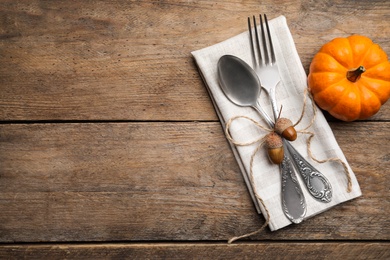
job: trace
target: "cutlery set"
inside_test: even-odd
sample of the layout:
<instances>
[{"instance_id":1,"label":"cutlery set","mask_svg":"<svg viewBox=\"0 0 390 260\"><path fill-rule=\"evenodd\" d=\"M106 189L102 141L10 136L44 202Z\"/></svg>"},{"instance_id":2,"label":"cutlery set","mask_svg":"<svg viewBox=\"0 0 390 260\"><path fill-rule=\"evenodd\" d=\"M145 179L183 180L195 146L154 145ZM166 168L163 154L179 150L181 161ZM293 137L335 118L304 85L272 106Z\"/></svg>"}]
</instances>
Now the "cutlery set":
<instances>
[{"instance_id":1,"label":"cutlery set","mask_svg":"<svg viewBox=\"0 0 390 260\"><path fill-rule=\"evenodd\" d=\"M220 86L223 92L230 101L238 106L251 107L256 110L272 129L279 114L276 98L275 88L280 81L280 77L274 50L271 34L266 14L263 21L263 17L259 14L260 22L260 34L256 22L256 17L253 16L253 28L249 17L248 22L249 37L253 69L246 63L238 57L230 55L225 55L220 58L218 62L218 77ZM285 215L292 223L299 223L304 219L307 207L305 198L296 175L296 171L300 175L310 195L318 201L326 203L330 202L332 198L332 186L325 176L307 161L293 146L288 140L283 139L284 155L283 161L280 165L281 179L281 190L282 208ZM259 99L262 90L266 91L271 103L273 114L272 118L264 111L260 104Z\"/></svg>"}]
</instances>

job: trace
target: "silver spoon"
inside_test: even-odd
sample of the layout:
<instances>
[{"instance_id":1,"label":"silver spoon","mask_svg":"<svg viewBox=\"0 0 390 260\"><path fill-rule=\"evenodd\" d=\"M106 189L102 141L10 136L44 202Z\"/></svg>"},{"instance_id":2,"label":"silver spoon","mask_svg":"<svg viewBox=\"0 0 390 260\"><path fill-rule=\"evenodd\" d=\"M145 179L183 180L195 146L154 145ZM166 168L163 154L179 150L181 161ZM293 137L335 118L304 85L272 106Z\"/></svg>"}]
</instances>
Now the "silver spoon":
<instances>
[{"instance_id":1,"label":"silver spoon","mask_svg":"<svg viewBox=\"0 0 390 260\"><path fill-rule=\"evenodd\" d=\"M218 72L219 82L222 90L229 100L238 106L251 107L258 111L261 116L266 120L269 125L273 128L274 124L267 114L263 110L258 101L261 91L261 87L260 82L255 72L247 64L237 57L229 55L226 55L221 57L218 63ZM280 167L281 171L282 187L282 208L286 216L294 223L300 223L303 219L306 213L306 202L293 168L290 158L289 150L285 148L285 155ZM284 142L285 147L288 142Z\"/></svg>"},{"instance_id":2,"label":"silver spoon","mask_svg":"<svg viewBox=\"0 0 390 260\"><path fill-rule=\"evenodd\" d=\"M261 107L258 101L261 89L261 84L254 70L242 60L237 57L230 55L226 55L221 57L218 64L218 69L220 84L226 96L234 103L241 106L253 106L272 128L274 123ZM327 203L331 201L332 197L332 188L330 183L325 176L304 159L298 151L292 146L290 142L284 140L284 143L287 148L286 150L291 156L295 167L302 177L309 192L316 200ZM245 93L251 91L253 95L247 95L240 94L241 90Z\"/></svg>"}]
</instances>

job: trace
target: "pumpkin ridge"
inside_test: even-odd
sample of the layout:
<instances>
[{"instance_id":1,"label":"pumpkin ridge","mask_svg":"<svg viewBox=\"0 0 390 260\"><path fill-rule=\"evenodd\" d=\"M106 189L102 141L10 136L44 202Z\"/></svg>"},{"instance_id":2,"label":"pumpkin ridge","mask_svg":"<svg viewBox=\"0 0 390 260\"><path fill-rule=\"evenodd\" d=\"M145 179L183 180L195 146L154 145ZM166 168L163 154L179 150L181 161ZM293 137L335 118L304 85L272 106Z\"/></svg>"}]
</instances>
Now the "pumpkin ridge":
<instances>
[{"instance_id":1,"label":"pumpkin ridge","mask_svg":"<svg viewBox=\"0 0 390 260\"><path fill-rule=\"evenodd\" d=\"M361 57L360 60L356 60L355 56L354 55L353 62L355 67L357 67L361 65L363 60L364 60L367 54L367 47L364 53L364 55L359 56ZM348 42L350 47L352 48L351 44L352 44L351 40L352 40L351 36L346 38L348 39ZM347 68L350 69L354 69L352 68Z\"/></svg>"},{"instance_id":2,"label":"pumpkin ridge","mask_svg":"<svg viewBox=\"0 0 390 260\"><path fill-rule=\"evenodd\" d=\"M312 72L309 78L309 82L313 77L317 77L317 75L321 75L334 74L338 76L339 77L336 77L331 80L327 79L330 84L326 86L316 84L311 86L311 91L315 91L313 93L319 94L327 89L332 87L336 84L343 80L344 80L345 77L343 73L341 73L334 71L319 71L317 72Z\"/></svg>"},{"instance_id":3,"label":"pumpkin ridge","mask_svg":"<svg viewBox=\"0 0 390 260\"><path fill-rule=\"evenodd\" d=\"M366 80L370 80L382 82L384 83L388 81L387 80L380 78L375 78L368 76L364 75L364 77L362 74L362 78L363 76Z\"/></svg>"},{"instance_id":4,"label":"pumpkin ridge","mask_svg":"<svg viewBox=\"0 0 390 260\"><path fill-rule=\"evenodd\" d=\"M374 44L373 42L369 47L370 48L367 48L363 56L360 61L355 64L361 64L357 66L361 66L364 62L364 61L369 53ZM371 68L373 67L368 67L364 66L364 67L366 70Z\"/></svg>"},{"instance_id":5,"label":"pumpkin ridge","mask_svg":"<svg viewBox=\"0 0 390 260\"><path fill-rule=\"evenodd\" d=\"M356 115L357 114L358 115L357 118L359 118L362 111L362 106L361 102L362 98L362 93L359 87L355 86L358 89L355 93L357 97L358 101L354 102L357 104L354 104L355 108L357 111ZM349 89L345 88L344 92L342 93L341 98L339 103L343 101L341 100L348 99L347 95L351 93L352 92L347 90ZM348 80L347 78L346 80Z\"/></svg>"},{"instance_id":6,"label":"pumpkin ridge","mask_svg":"<svg viewBox=\"0 0 390 260\"><path fill-rule=\"evenodd\" d=\"M366 77L364 77L363 80L361 80L360 84L362 88L364 87L365 89L374 94L374 96L378 99L381 104L383 104L387 101L383 102L382 103L382 99L379 97L383 97L384 95L383 93L379 91L375 88L370 85L367 80L371 80L381 85L384 84L385 84L386 81L381 79L377 79ZM389 96L390 91L389 89L387 96L388 94ZM383 82L385 83L382 83Z\"/></svg>"},{"instance_id":7,"label":"pumpkin ridge","mask_svg":"<svg viewBox=\"0 0 390 260\"><path fill-rule=\"evenodd\" d=\"M333 109L335 107L341 102L343 101L343 97L347 94L348 90L347 88L344 88L341 94L340 93L341 98L335 103L327 109L329 111ZM335 82L327 87L327 88L322 89L321 91L317 93L317 95L322 92L329 88L333 87L340 84L340 82L344 81L345 80L349 81L345 78L346 79L343 79L339 81Z\"/></svg>"},{"instance_id":8,"label":"pumpkin ridge","mask_svg":"<svg viewBox=\"0 0 390 260\"><path fill-rule=\"evenodd\" d=\"M360 86L360 90L363 96L363 90L371 94L369 98L369 102L368 103L366 98L364 101L366 102L360 102L362 109L364 104L367 105L362 110L360 113L359 119L360 118L366 118L367 116L363 114L367 113L368 108L370 112L371 111L376 111L373 113L376 113L384 103L382 101L375 91L371 91L373 90L369 87L368 86L370 85L361 84Z\"/></svg>"},{"instance_id":9,"label":"pumpkin ridge","mask_svg":"<svg viewBox=\"0 0 390 260\"><path fill-rule=\"evenodd\" d=\"M350 39L348 38L347 37L348 42L347 40L348 43L348 47L350 51L352 57L352 61L350 62L354 63L355 61L354 62L354 57L353 52L354 54ZM351 65L352 64L347 64L347 61L345 61L346 65L344 67L348 69L346 70L349 70Z\"/></svg>"},{"instance_id":10,"label":"pumpkin ridge","mask_svg":"<svg viewBox=\"0 0 390 260\"><path fill-rule=\"evenodd\" d=\"M336 117L336 116L332 114L332 110L339 105L345 101L343 100L348 100L348 99L347 95L351 92L350 91L346 86L346 89L345 87L340 95L340 98L338 102L333 104L330 108L327 109L327 111ZM359 90L354 93L356 93L359 100L358 105L359 103L358 114L362 113L361 112L361 106L360 102L361 98L361 93L360 88ZM334 86L338 84L342 85L345 84L344 82L350 83L347 78L344 78L343 80L336 82L333 84L328 87L330 87ZM346 120L344 119L343 119L344 121Z\"/></svg>"},{"instance_id":11,"label":"pumpkin ridge","mask_svg":"<svg viewBox=\"0 0 390 260\"><path fill-rule=\"evenodd\" d=\"M364 74L365 77L368 78L372 79L373 73L375 73L375 79L379 79L378 78L383 81L390 81L390 73L386 73L386 68L382 70L378 70L378 68L381 69L381 67L386 66L384 67L388 66L390 69L390 63L388 60L381 62L365 70L367 71ZM382 74L382 72L384 74L384 78ZM367 76L370 75L372 76Z\"/></svg>"},{"instance_id":12,"label":"pumpkin ridge","mask_svg":"<svg viewBox=\"0 0 390 260\"><path fill-rule=\"evenodd\" d=\"M347 67L338 60L331 55L333 54L325 52L320 52L328 56L333 60L339 64L339 65L347 70L348 70L348 67ZM330 71L328 72L332 72L334 71Z\"/></svg>"},{"instance_id":13,"label":"pumpkin ridge","mask_svg":"<svg viewBox=\"0 0 390 260\"><path fill-rule=\"evenodd\" d=\"M361 93L363 93L362 89L364 88L364 89L374 95L371 96L376 99L378 102L382 104L381 100L378 98L378 94L375 90L374 92L373 90L370 86L365 84L366 83L361 83L360 90Z\"/></svg>"},{"instance_id":14,"label":"pumpkin ridge","mask_svg":"<svg viewBox=\"0 0 390 260\"><path fill-rule=\"evenodd\" d=\"M335 71L332 71L325 70L321 71L317 71L312 73L313 74L335 74L340 76L340 80L344 79L345 78L345 74L343 71L343 73Z\"/></svg>"}]
</instances>

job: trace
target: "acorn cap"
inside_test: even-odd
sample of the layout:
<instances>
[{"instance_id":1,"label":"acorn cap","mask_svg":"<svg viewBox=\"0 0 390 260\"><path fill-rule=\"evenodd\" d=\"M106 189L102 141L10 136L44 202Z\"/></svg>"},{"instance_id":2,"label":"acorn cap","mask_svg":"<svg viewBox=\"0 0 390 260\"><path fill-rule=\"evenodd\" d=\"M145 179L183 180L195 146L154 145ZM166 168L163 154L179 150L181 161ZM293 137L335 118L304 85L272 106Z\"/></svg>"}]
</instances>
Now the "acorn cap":
<instances>
[{"instance_id":1,"label":"acorn cap","mask_svg":"<svg viewBox=\"0 0 390 260\"><path fill-rule=\"evenodd\" d=\"M283 132L283 131L287 129L288 127L293 126L292 121L286 118L279 118L276 122L274 128L276 132L277 133L281 135Z\"/></svg>"},{"instance_id":2,"label":"acorn cap","mask_svg":"<svg viewBox=\"0 0 390 260\"><path fill-rule=\"evenodd\" d=\"M266 143L267 148L273 149L282 147L283 146L283 142L281 137L276 133L274 132L272 132L268 134L265 141Z\"/></svg>"}]
</instances>

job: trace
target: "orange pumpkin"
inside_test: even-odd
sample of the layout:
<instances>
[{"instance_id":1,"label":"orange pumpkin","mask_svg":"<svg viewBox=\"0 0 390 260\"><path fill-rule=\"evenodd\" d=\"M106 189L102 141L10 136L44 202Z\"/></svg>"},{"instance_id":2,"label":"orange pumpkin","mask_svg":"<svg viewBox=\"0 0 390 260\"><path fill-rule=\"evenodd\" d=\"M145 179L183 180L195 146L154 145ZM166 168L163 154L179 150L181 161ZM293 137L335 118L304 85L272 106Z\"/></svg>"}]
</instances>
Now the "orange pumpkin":
<instances>
[{"instance_id":1,"label":"orange pumpkin","mask_svg":"<svg viewBox=\"0 0 390 260\"><path fill-rule=\"evenodd\" d=\"M315 101L320 108L327 111L333 116L344 121L351 121L368 118L378 112L380 108L390 97L390 63L386 54L379 45L374 43L368 37L357 35L353 35L346 38L337 38L325 44L314 57L310 66L310 72L308 78L308 87Z\"/></svg>"}]
</instances>

